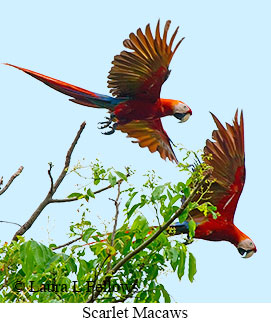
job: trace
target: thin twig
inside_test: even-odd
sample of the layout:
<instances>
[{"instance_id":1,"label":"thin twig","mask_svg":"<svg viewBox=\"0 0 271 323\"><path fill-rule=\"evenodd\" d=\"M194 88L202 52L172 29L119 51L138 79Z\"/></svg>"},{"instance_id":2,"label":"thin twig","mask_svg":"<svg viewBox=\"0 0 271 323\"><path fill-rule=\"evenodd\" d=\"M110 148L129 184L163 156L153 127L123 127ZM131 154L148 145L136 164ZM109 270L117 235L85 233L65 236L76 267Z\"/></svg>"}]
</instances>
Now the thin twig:
<instances>
[{"instance_id":1,"label":"thin twig","mask_svg":"<svg viewBox=\"0 0 271 323\"><path fill-rule=\"evenodd\" d=\"M60 203L71 202L81 200L76 197L71 197L73 198L56 199L51 199L50 203ZM112 185L109 185L105 187L93 192L94 195L98 194L107 190L113 187ZM123 181L123 179L121 179L117 182L118 186L120 182L120 185ZM127 177L129 176L128 174Z\"/></svg>"},{"instance_id":2,"label":"thin twig","mask_svg":"<svg viewBox=\"0 0 271 323\"><path fill-rule=\"evenodd\" d=\"M120 180L118 183L118 187L117 196L115 200L110 199L114 202L116 211L115 213L114 224L111 236L111 242L110 244L113 248L115 236L116 235L117 225L119 213L119 200L121 192L120 191L120 187L122 182ZM111 268L111 261L112 257L111 256L110 260L107 265L107 271L105 272L109 272Z\"/></svg>"},{"instance_id":3,"label":"thin twig","mask_svg":"<svg viewBox=\"0 0 271 323\"><path fill-rule=\"evenodd\" d=\"M53 195L53 189L54 185L53 178L51 172L53 165L50 161L49 166L48 174L50 179L51 184L50 191Z\"/></svg>"},{"instance_id":4,"label":"thin twig","mask_svg":"<svg viewBox=\"0 0 271 323\"><path fill-rule=\"evenodd\" d=\"M71 244L81 239L82 238L82 234L81 236L75 239L63 244L52 248L52 250L56 250L62 248Z\"/></svg>"},{"instance_id":5,"label":"thin twig","mask_svg":"<svg viewBox=\"0 0 271 323\"><path fill-rule=\"evenodd\" d=\"M0 190L0 195L2 195L9 187L12 183L16 177L20 175L24 168L22 165L10 178L9 180L2 190ZM0 181L0 185L4 184L3 183L3 177L1 177Z\"/></svg>"},{"instance_id":6,"label":"thin twig","mask_svg":"<svg viewBox=\"0 0 271 323\"><path fill-rule=\"evenodd\" d=\"M119 206L120 202L119 204L120 192L120 187L122 182L120 180L118 183L118 190L116 200L113 200L115 205L116 211L114 221L114 225L111 237L111 246L113 246L116 232L117 228L117 225L119 213Z\"/></svg>"},{"instance_id":7,"label":"thin twig","mask_svg":"<svg viewBox=\"0 0 271 323\"><path fill-rule=\"evenodd\" d=\"M74 149L80 137L80 136L84 129L86 124L87 123L83 122L80 127L80 128L67 153L65 162L64 167L58 178L52 188L52 181L51 177L50 177L51 183L50 189L43 201L42 201L38 207L30 217L25 223L14 235L12 239L12 240L16 241L18 240L17 236L20 236L24 234L31 227L43 210L48 204L52 203L52 198L54 194L63 180L67 173L70 163L71 156ZM52 166L50 166L49 171L51 171L50 170ZM49 172L49 176L50 176L50 172Z\"/></svg>"},{"instance_id":8,"label":"thin twig","mask_svg":"<svg viewBox=\"0 0 271 323\"><path fill-rule=\"evenodd\" d=\"M21 225L17 223L13 222L0 220L0 223L4 223L17 225L17 226L21 227Z\"/></svg>"},{"instance_id":9,"label":"thin twig","mask_svg":"<svg viewBox=\"0 0 271 323\"><path fill-rule=\"evenodd\" d=\"M74 140L67 153L64 167L60 175L56 181L53 188L53 195L63 180L67 173L68 169L70 165L71 156L75 147L79 139L81 134L85 127L86 123L87 122L83 122L81 125L79 130Z\"/></svg>"}]
</instances>

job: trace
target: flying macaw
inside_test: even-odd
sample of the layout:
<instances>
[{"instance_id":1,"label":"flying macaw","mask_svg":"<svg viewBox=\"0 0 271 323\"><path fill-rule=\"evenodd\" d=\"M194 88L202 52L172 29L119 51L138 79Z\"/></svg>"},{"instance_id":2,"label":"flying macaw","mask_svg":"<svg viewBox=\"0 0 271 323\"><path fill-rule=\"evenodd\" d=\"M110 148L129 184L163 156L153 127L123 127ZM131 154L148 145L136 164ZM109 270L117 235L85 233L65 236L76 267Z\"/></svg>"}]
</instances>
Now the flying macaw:
<instances>
[{"instance_id":1,"label":"flying macaw","mask_svg":"<svg viewBox=\"0 0 271 323\"><path fill-rule=\"evenodd\" d=\"M164 129L161 122L162 117L173 115L183 123L193 114L188 105L181 101L160 98L160 93L162 85L166 80L170 74L169 65L174 54L184 38L183 38L173 47L174 40L178 31L178 27L167 44L167 37L168 31L171 21L167 21L164 28L163 37L160 36L160 22L158 21L155 33L153 37L149 24L146 26L145 35L139 27L136 34L130 32L129 39L124 40L123 45L131 51L124 51L114 57L113 64L108 76L108 86L113 97L92 92L41 74L30 70L6 63L6 65L12 66L30 75L56 90L72 97L71 101L75 103L95 108L106 108L110 113L110 117L104 122L100 122L102 129L109 127L110 131L103 133L108 135L113 134L115 130L119 130L137 139L137 143L142 147L147 147L152 152L158 151L163 159L168 159L177 163L177 159L171 146L171 141Z\"/></svg>"},{"instance_id":2,"label":"flying macaw","mask_svg":"<svg viewBox=\"0 0 271 323\"><path fill-rule=\"evenodd\" d=\"M232 125L227 124L225 129L215 115L212 115L218 129L213 131L212 137L214 142L207 140L204 150L204 162L213 168L210 179L214 181L211 185L209 192L206 197L213 205L217 207L217 211L220 215L215 220L211 214L206 217L198 210L193 210L190 214L193 219L196 223L195 238L214 241L229 241L235 246L240 254L246 258L251 257L257 250L253 241L245 234L236 227L233 222L235 212L245 181L245 163L244 140L244 132L243 113L240 114L240 121L238 124L238 111L236 111ZM174 235L189 232L188 225L189 221L172 224L169 229L169 233ZM211 159L206 157L211 155Z\"/></svg>"}]
</instances>

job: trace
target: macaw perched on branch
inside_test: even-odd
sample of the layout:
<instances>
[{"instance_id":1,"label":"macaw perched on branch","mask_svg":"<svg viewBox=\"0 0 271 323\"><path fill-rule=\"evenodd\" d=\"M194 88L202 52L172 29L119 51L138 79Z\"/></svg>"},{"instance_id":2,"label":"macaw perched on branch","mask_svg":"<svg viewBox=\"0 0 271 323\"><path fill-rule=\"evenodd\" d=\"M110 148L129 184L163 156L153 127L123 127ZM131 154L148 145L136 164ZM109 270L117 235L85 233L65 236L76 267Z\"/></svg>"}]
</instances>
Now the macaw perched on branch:
<instances>
[{"instance_id":1,"label":"macaw perched on branch","mask_svg":"<svg viewBox=\"0 0 271 323\"><path fill-rule=\"evenodd\" d=\"M190 214L193 219L196 223L195 238L214 241L230 241L244 258L250 258L257 250L255 244L249 237L238 229L233 223L235 211L245 182L245 163L244 140L244 132L243 113L240 114L240 122L238 122L238 111L236 111L232 126L227 123L225 129L215 115L212 115L218 129L213 131L212 137L214 141L207 140L204 150L204 162L213 168L210 179L213 182L206 197L210 203L217 207L217 211L220 215L217 219L213 219L212 215L205 216L198 210L193 210ZM188 225L189 221L182 223L176 223L170 226L169 232L174 234L189 233Z\"/></svg>"},{"instance_id":2,"label":"macaw perched on branch","mask_svg":"<svg viewBox=\"0 0 271 323\"><path fill-rule=\"evenodd\" d=\"M171 146L171 141L164 129L161 122L161 118L166 116L173 115L182 122L186 122L192 113L191 109L182 101L160 98L160 93L162 85L166 80L170 74L169 65L174 54L184 38L183 38L173 47L174 40L178 31L178 27L167 44L167 37L168 31L171 21L167 21L164 28L163 36L160 35L160 22L158 21L155 33L153 37L149 23L146 27L144 35L141 29L137 30L136 34L132 33L129 35L129 39L124 40L124 46L131 51L123 51L118 55L114 57L113 64L108 77L108 86L111 92L114 97L98 94L35 72L27 69L8 64L5 64L17 68L37 79L56 90L72 97L71 101L83 105L96 108L104 108L110 111L110 116L105 122L101 122L100 130L109 127L110 131L103 133L108 135L113 134L115 130L119 130L128 134L128 137L133 137L137 139L137 143L142 147L148 147L151 152L158 151L163 159L168 159L177 163L177 159Z\"/></svg>"}]
</instances>

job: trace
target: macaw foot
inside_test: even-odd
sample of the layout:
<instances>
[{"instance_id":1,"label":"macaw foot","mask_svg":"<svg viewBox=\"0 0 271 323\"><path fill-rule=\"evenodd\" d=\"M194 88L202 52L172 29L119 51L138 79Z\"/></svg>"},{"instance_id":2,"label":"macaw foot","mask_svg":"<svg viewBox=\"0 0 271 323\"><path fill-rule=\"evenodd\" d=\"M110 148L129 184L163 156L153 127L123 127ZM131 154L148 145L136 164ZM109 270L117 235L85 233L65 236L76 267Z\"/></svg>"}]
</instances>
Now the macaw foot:
<instances>
[{"instance_id":1,"label":"macaw foot","mask_svg":"<svg viewBox=\"0 0 271 323\"><path fill-rule=\"evenodd\" d=\"M106 132L102 132L102 134L106 135L110 135L114 133L118 125L118 123L113 123L112 127L111 125L109 126L108 124L107 128L108 127L112 130L110 130Z\"/></svg>"},{"instance_id":2,"label":"macaw foot","mask_svg":"<svg viewBox=\"0 0 271 323\"><path fill-rule=\"evenodd\" d=\"M113 123L113 125L111 125L113 121L116 117L114 113L111 113L110 116L111 117L104 118L108 121L100 122L99 123L100 126L97 128L100 129L110 128L111 130L108 131L101 134L109 135L114 133L116 128L118 124L117 123Z\"/></svg>"}]
</instances>

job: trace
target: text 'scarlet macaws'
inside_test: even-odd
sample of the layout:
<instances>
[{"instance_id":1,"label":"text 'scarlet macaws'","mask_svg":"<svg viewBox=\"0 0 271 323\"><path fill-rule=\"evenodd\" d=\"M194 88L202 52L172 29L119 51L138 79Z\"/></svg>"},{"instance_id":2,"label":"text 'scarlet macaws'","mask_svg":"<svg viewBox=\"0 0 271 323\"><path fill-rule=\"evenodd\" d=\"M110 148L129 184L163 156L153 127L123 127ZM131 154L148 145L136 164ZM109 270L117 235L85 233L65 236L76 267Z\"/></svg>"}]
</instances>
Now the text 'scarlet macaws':
<instances>
[{"instance_id":1,"label":"text 'scarlet macaws'","mask_svg":"<svg viewBox=\"0 0 271 323\"><path fill-rule=\"evenodd\" d=\"M167 43L167 37L170 21L166 22L162 37L160 34L160 24L158 20L154 37L151 31L149 23L146 27L144 34L141 29L137 30L136 34L132 33L129 35L129 39L124 40L124 45L129 51L125 50L114 57L113 64L108 76L108 86L113 97L92 92L24 68L19 67L9 64L5 64L19 69L41 81L54 89L71 97L70 101L83 105L95 108L105 108L111 113L105 122L101 122L101 129L107 128L111 129L103 134L112 134L115 130L119 130L137 139L137 143L142 147L147 147L152 152L158 151L163 159L168 159L177 163L177 159L171 146L171 141L164 129L161 122L162 117L173 115L183 123L193 114L188 105L183 102L178 100L164 99L160 98L160 93L162 85L166 80L170 74L169 65L174 54L184 38L181 39L174 47L173 43L177 34L178 28L175 31Z\"/></svg>"}]
</instances>

